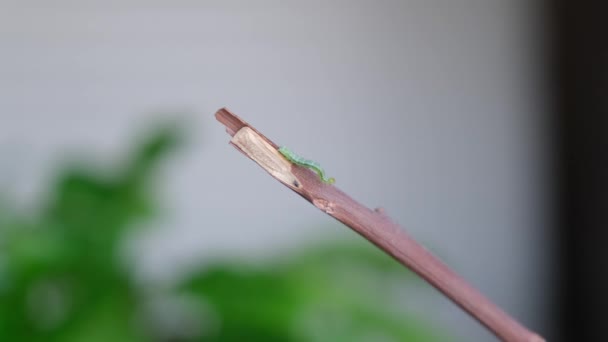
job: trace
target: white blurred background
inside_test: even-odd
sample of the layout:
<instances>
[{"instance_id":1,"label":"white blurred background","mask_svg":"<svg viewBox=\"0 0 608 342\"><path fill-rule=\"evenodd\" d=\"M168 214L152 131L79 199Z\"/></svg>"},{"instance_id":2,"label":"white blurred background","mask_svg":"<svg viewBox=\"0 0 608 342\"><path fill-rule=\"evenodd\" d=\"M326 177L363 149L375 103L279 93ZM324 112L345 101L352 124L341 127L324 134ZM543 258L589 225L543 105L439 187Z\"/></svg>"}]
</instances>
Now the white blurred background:
<instances>
[{"instance_id":1,"label":"white blurred background","mask_svg":"<svg viewBox=\"0 0 608 342\"><path fill-rule=\"evenodd\" d=\"M547 242L551 239L546 205L547 187L542 178L548 167L540 68L542 29L540 11L525 1L440 0L432 1L78 1L32 2L0 0L0 187L30 205L57 164L82 150L113 159L141 125L164 113L185 112L192 123L190 143L166 174L165 202L169 216L138 245L144 277L170 279L197 259L221 255L263 256L323 237L354 238L354 234L285 189L227 144L229 138L212 114L225 105L275 141L321 163L341 188L370 207L382 206L398 222L505 310L539 332L548 330L547 307L550 297ZM438 293L426 290L426 301L408 300L408 307L442 326L457 339L465 341L491 341L495 338ZM403 297L416 297L416 293L406 292Z\"/></svg>"}]
</instances>

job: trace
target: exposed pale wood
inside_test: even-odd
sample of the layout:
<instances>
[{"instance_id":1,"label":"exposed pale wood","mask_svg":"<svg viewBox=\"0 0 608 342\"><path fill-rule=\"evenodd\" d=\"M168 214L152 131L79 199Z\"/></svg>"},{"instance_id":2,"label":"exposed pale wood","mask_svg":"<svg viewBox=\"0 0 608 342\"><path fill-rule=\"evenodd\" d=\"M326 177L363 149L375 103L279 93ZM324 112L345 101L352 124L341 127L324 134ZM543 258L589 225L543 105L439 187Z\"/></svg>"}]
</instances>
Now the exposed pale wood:
<instances>
[{"instance_id":1,"label":"exposed pale wood","mask_svg":"<svg viewBox=\"0 0 608 342\"><path fill-rule=\"evenodd\" d=\"M230 141L245 154L257 163L275 178L291 188L297 188L301 186L296 176L291 171L291 163L287 160L278 152L276 148L272 146L255 131L249 127L245 126L236 133Z\"/></svg>"},{"instance_id":2,"label":"exposed pale wood","mask_svg":"<svg viewBox=\"0 0 608 342\"><path fill-rule=\"evenodd\" d=\"M371 210L354 200L335 186L323 183L315 173L304 167L289 163L289 170L285 169L286 165L280 160L281 156L276 150L278 146L243 120L223 107L216 114L216 118L225 125L228 133L234 136L231 142L239 150L257 163L270 174L310 202L318 208L346 225L419 275L484 325L498 337L504 341L515 342L543 342L543 338L530 331L490 301L412 238L381 209Z\"/></svg>"}]
</instances>

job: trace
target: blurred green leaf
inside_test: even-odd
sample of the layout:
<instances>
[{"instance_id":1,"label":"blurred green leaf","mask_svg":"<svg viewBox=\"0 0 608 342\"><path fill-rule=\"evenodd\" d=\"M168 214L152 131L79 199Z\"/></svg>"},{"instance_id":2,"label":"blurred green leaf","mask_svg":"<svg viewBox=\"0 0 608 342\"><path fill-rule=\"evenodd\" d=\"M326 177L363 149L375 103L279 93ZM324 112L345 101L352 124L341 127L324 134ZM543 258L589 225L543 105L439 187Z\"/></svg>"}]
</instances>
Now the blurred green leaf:
<instances>
[{"instance_id":1,"label":"blurred green leaf","mask_svg":"<svg viewBox=\"0 0 608 342\"><path fill-rule=\"evenodd\" d=\"M202 295L202 299L212 306L220 315L222 327L218 335L207 337L208 341L234 341L246 339L252 341L262 340L279 341L288 336L290 323L294 318L295 310L302 300L295 288L291 287L287 280L279 274L267 271L248 269L234 265L219 265L190 279L184 287L196 294ZM263 295L273 295L272 300Z\"/></svg>"},{"instance_id":2,"label":"blurred green leaf","mask_svg":"<svg viewBox=\"0 0 608 342\"><path fill-rule=\"evenodd\" d=\"M219 329L202 335L198 341L237 341L246 338L251 341L441 341L439 334L419 320L407 316L394 306L389 287L397 281L406 281L412 278L401 266L371 246L352 243L327 243L282 259L281 265L271 264L263 266L244 263L220 264L201 270L183 282L181 289L195 298L204 307L210 307L214 314L220 320Z\"/></svg>"},{"instance_id":3,"label":"blurred green leaf","mask_svg":"<svg viewBox=\"0 0 608 342\"><path fill-rule=\"evenodd\" d=\"M0 341L134 341L143 339L132 324L140 290L132 286L132 280L115 258L126 232L138 221L154 213L155 203L149 191L149 182L159 164L178 143L180 132L174 124L162 127L146 137L118 173L103 170L71 166L60 174L51 189L51 195L42 212L21 217L5 208L1 211L0 228Z\"/></svg>"},{"instance_id":4,"label":"blurred green leaf","mask_svg":"<svg viewBox=\"0 0 608 342\"><path fill-rule=\"evenodd\" d=\"M262 264L254 264L244 261L219 263L198 269L186 275L176 288L153 292L137 286L129 273L117 259L117 253L131 229L154 217L158 206L153 191L155 176L162 163L182 140L181 127L172 123L151 131L135 147L125 162L112 168L70 166L63 169L49 189L49 195L40 212L21 213L6 204L11 202L4 197L0 205L0 341L55 342L199 341L206 342L257 341L331 342L340 341L443 341L431 327L396 307L391 288L396 284L402 285L415 279L404 268L369 244L344 242L319 244Z\"/></svg>"}]
</instances>

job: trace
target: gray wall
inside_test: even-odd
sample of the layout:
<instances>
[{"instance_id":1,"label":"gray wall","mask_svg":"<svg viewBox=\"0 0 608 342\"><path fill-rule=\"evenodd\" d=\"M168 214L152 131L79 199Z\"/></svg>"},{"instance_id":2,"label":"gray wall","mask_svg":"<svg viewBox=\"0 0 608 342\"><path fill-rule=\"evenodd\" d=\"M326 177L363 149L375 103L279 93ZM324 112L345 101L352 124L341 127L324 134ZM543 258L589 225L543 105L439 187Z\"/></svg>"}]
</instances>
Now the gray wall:
<instances>
[{"instance_id":1,"label":"gray wall","mask_svg":"<svg viewBox=\"0 0 608 342\"><path fill-rule=\"evenodd\" d=\"M168 185L163 191L170 215L137 245L146 278L169 278L199 258L225 254L262 255L275 247L284 250L321 237L351 238L354 234L299 199L228 145L228 137L212 115L220 106L228 106L277 142L320 162L337 180L338 186L369 206L383 206L399 222L497 303L535 329L546 329L544 306L548 297L546 244L549 239L543 178L546 167L539 68L539 12L525 1L492 0L394 1L87 1L42 2L35 6L28 2L1 0L0 19L0 190L13 192L25 204L38 193L56 163L83 148L103 158L114 158L143 122L163 111L189 111L195 138L164 176ZM432 304L412 308L444 325L463 340L494 340L483 329L438 294L426 291Z\"/></svg>"}]
</instances>

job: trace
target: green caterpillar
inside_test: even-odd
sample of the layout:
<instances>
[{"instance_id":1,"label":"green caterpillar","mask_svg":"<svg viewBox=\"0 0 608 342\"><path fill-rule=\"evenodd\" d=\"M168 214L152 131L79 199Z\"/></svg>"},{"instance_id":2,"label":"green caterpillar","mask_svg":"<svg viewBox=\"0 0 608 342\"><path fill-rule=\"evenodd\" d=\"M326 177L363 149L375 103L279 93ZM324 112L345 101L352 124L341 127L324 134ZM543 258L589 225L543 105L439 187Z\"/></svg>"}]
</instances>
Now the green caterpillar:
<instances>
[{"instance_id":1,"label":"green caterpillar","mask_svg":"<svg viewBox=\"0 0 608 342\"><path fill-rule=\"evenodd\" d=\"M288 160L293 163L302 166L306 167L312 170L317 173L317 174L324 183L331 184L335 183L334 177L326 178L324 171L318 163L301 157L296 154L285 146L281 146L278 151Z\"/></svg>"}]
</instances>

